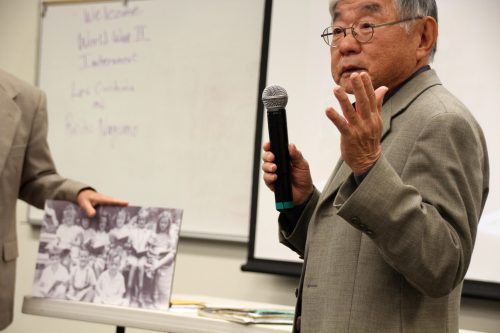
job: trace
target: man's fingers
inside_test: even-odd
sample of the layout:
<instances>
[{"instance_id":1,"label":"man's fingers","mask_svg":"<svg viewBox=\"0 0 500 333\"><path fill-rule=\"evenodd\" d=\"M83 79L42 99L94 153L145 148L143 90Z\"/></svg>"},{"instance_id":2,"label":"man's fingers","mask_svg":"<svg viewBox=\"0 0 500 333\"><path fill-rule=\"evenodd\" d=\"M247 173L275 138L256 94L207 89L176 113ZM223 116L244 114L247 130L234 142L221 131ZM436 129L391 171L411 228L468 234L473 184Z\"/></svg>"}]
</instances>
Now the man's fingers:
<instances>
[{"instance_id":1,"label":"man's fingers","mask_svg":"<svg viewBox=\"0 0 500 333\"><path fill-rule=\"evenodd\" d=\"M351 83L353 88L356 101L356 111L361 117L365 119L370 116L371 110L371 106L370 101L368 95L369 90L365 90L365 85L362 77L368 75L365 73L361 73L361 75L357 73L353 73L350 77ZM373 90L373 88L370 89Z\"/></svg>"},{"instance_id":2,"label":"man's fingers","mask_svg":"<svg viewBox=\"0 0 500 333\"><path fill-rule=\"evenodd\" d=\"M100 202L98 202L98 204L115 205L122 206L126 206L128 205L128 201L112 198L107 197L109 198L104 201Z\"/></svg>"},{"instance_id":3,"label":"man's fingers","mask_svg":"<svg viewBox=\"0 0 500 333\"><path fill-rule=\"evenodd\" d=\"M84 190L79 193L77 199L78 203L88 216L91 217L95 216L96 212L94 207L98 205L110 205L127 206L128 202L120 199L116 199L108 196L103 195L93 190L87 189L89 190Z\"/></svg>"},{"instance_id":4,"label":"man's fingers","mask_svg":"<svg viewBox=\"0 0 500 333\"><path fill-rule=\"evenodd\" d=\"M342 87L335 87L334 90L334 94L337 99L338 100L345 118L349 123L354 124L357 122L357 117L356 111L353 107L346 93Z\"/></svg>"},{"instance_id":5,"label":"man's fingers","mask_svg":"<svg viewBox=\"0 0 500 333\"><path fill-rule=\"evenodd\" d=\"M268 173L264 172L263 177L263 179L266 185L270 190L274 191L274 183L275 183L277 179L277 175L274 173Z\"/></svg>"},{"instance_id":6,"label":"man's fingers","mask_svg":"<svg viewBox=\"0 0 500 333\"><path fill-rule=\"evenodd\" d=\"M309 169L309 167L308 163L304 158L301 152L294 144L290 144L289 147L289 151L291 162L294 168L301 169Z\"/></svg>"},{"instance_id":7,"label":"man's fingers","mask_svg":"<svg viewBox=\"0 0 500 333\"><path fill-rule=\"evenodd\" d=\"M373 85L369 76L367 73L363 73L360 75L365 90L370 109L371 112L377 112L377 104L376 95L373 88Z\"/></svg>"},{"instance_id":8,"label":"man's fingers","mask_svg":"<svg viewBox=\"0 0 500 333\"><path fill-rule=\"evenodd\" d=\"M274 186L274 184L276 181L278 177L275 173L264 173L263 176L263 178L265 182L268 186Z\"/></svg>"},{"instance_id":9,"label":"man's fingers","mask_svg":"<svg viewBox=\"0 0 500 333\"><path fill-rule=\"evenodd\" d=\"M288 146L290 158L292 161L296 161L303 160L303 158L302 154L298 149L295 144L289 144L289 148Z\"/></svg>"},{"instance_id":10,"label":"man's fingers","mask_svg":"<svg viewBox=\"0 0 500 333\"><path fill-rule=\"evenodd\" d=\"M272 163L271 163L266 162L262 164L262 171L266 173L272 173L276 172L277 167L276 164Z\"/></svg>"},{"instance_id":11,"label":"man's fingers","mask_svg":"<svg viewBox=\"0 0 500 333\"><path fill-rule=\"evenodd\" d=\"M337 128L341 134L343 134L348 133L349 129L349 123L335 111L332 107L328 107L325 112L327 116L333 123Z\"/></svg>"},{"instance_id":12,"label":"man's fingers","mask_svg":"<svg viewBox=\"0 0 500 333\"><path fill-rule=\"evenodd\" d=\"M86 200L83 200L79 203L81 208L83 209L88 217L93 217L96 215L96 211L93 206L91 202L89 200L85 199Z\"/></svg>"},{"instance_id":13,"label":"man's fingers","mask_svg":"<svg viewBox=\"0 0 500 333\"><path fill-rule=\"evenodd\" d=\"M271 145L269 141L263 144L263 148L262 159L263 162L261 168L263 172L262 179L263 177L264 182L269 189L274 192L274 183L276 182L277 176L275 173L277 169L276 163L273 163L275 158L274 154L270 151L271 149Z\"/></svg>"},{"instance_id":14,"label":"man's fingers","mask_svg":"<svg viewBox=\"0 0 500 333\"><path fill-rule=\"evenodd\" d=\"M273 153L269 151L267 151L262 154L262 161L266 163L266 162L270 162L269 163L274 161L275 157Z\"/></svg>"},{"instance_id":15,"label":"man's fingers","mask_svg":"<svg viewBox=\"0 0 500 333\"><path fill-rule=\"evenodd\" d=\"M385 94L387 93L388 89L386 86L382 86L378 88L374 91L377 107L380 113L381 111L383 102Z\"/></svg>"},{"instance_id":16,"label":"man's fingers","mask_svg":"<svg viewBox=\"0 0 500 333\"><path fill-rule=\"evenodd\" d=\"M127 206L129 202L119 199L118 199L111 197L95 192L95 195L91 196L89 199L91 203L93 206L100 205L110 205Z\"/></svg>"}]
</instances>

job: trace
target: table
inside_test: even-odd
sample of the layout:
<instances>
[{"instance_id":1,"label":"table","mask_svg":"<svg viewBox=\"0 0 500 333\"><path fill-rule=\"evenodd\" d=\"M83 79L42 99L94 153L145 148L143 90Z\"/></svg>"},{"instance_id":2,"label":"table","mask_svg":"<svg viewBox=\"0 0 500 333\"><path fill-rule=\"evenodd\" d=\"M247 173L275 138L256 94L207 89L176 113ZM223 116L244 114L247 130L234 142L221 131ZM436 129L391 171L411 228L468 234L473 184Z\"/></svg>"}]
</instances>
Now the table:
<instances>
[{"instance_id":1,"label":"table","mask_svg":"<svg viewBox=\"0 0 500 333\"><path fill-rule=\"evenodd\" d=\"M149 330L172 333L274 333L291 332L291 325L243 325L227 321L197 316L197 311L166 311L150 310L72 301L25 296L23 301L22 312L28 314L105 324L121 327L132 327ZM204 302L208 305L217 306L269 308L292 309L294 307L266 303L262 303L194 295L173 295L173 299L184 299ZM460 333L482 333L477 331L460 330Z\"/></svg>"},{"instance_id":2,"label":"table","mask_svg":"<svg viewBox=\"0 0 500 333\"><path fill-rule=\"evenodd\" d=\"M215 319L198 316L196 311L166 311L132 308L56 299L41 298L25 296L23 301L22 312L26 314L45 316L55 318L76 320L111 325L119 327L131 327L155 331L174 333L273 333L291 332L291 325L246 325ZM187 299L206 302L208 305L219 306L244 307L273 308L288 308L293 309L293 307L270 304L192 295L174 295L173 298L180 299Z\"/></svg>"}]
</instances>

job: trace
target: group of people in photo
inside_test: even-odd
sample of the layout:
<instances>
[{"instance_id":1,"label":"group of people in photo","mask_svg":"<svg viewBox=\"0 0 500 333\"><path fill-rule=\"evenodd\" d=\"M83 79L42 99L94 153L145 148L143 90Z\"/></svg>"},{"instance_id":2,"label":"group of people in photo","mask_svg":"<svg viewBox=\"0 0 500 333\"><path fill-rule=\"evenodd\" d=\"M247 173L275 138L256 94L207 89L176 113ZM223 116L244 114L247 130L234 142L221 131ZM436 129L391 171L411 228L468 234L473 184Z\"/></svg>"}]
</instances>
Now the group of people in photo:
<instances>
[{"instance_id":1,"label":"group of people in photo","mask_svg":"<svg viewBox=\"0 0 500 333\"><path fill-rule=\"evenodd\" d=\"M79 211L74 204L52 201L46 206L34 287L35 296L92 302L97 303L147 308L168 309L180 220L180 214L174 209L145 208L135 207L100 207L95 218L89 218Z\"/></svg>"}]
</instances>

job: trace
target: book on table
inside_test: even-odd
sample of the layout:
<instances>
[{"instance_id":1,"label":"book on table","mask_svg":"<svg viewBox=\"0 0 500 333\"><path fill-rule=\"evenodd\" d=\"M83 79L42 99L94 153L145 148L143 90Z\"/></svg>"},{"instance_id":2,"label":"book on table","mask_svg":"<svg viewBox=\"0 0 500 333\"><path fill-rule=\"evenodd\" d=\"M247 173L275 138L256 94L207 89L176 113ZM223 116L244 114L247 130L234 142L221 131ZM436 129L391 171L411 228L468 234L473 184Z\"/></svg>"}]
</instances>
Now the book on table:
<instances>
[{"instance_id":1,"label":"book on table","mask_svg":"<svg viewBox=\"0 0 500 333\"><path fill-rule=\"evenodd\" d=\"M294 316L294 310L292 309L264 308L266 309L258 308L243 308L221 307L203 306L198 311L199 315L201 316L230 321L245 324L282 324L289 325L293 324Z\"/></svg>"}]
</instances>

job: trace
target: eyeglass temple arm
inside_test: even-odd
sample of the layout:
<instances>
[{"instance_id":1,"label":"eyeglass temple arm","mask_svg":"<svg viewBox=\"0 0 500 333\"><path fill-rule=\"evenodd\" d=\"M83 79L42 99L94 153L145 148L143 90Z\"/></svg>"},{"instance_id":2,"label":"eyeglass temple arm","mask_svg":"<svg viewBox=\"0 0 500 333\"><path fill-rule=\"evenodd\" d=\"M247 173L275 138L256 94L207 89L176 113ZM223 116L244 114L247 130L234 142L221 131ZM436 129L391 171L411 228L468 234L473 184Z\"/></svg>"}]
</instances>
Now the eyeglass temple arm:
<instances>
[{"instance_id":1,"label":"eyeglass temple arm","mask_svg":"<svg viewBox=\"0 0 500 333\"><path fill-rule=\"evenodd\" d=\"M380 27L393 25L409 21L414 20L421 19L424 17L422 16L416 16L418 17L408 18L404 19L393 22L382 23L380 24L371 24L372 28L376 28ZM323 38L327 36L333 35L333 33L322 33L321 36ZM344 35L346 35L346 32L348 29L352 29L352 27L347 27L349 28L342 28L344 31Z\"/></svg>"},{"instance_id":2,"label":"eyeglass temple arm","mask_svg":"<svg viewBox=\"0 0 500 333\"><path fill-rule=\"evenodd\" d=\"M421 19L424 17L422 16L418 16L416 17L408 18L392 22L383 23L379 24L374 24L373 23L372 28L376 28L380 27L393 25L405 22L414 20Z\"/></svg>"}]
</instances>

